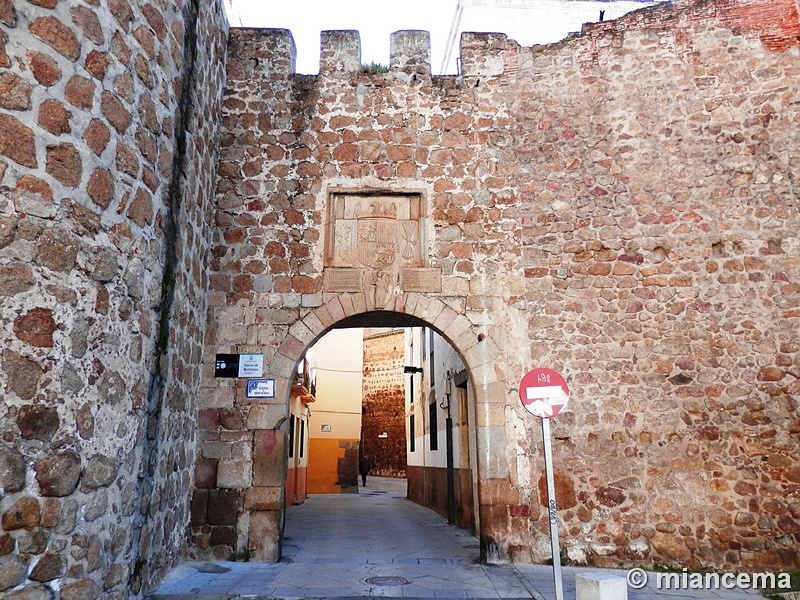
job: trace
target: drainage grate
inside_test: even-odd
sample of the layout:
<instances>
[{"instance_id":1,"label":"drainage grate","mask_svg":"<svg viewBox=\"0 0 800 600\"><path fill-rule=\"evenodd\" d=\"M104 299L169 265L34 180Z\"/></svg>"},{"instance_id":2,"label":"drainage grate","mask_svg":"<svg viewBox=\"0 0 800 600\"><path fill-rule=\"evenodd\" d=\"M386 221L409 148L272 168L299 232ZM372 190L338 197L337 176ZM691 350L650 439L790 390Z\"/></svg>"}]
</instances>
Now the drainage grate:
<instances>
[{"instance_id":1,"label":"drainage grate","mask_svg":"<svg viewBox=\"0 0 800 600\"><path fill-rule=\"evenodd\" d=\"M377 576L366 579L366 584L378 586L397 586L410 584L412 582L405 578L397 576Z\"/></svg>"}]
</instances>

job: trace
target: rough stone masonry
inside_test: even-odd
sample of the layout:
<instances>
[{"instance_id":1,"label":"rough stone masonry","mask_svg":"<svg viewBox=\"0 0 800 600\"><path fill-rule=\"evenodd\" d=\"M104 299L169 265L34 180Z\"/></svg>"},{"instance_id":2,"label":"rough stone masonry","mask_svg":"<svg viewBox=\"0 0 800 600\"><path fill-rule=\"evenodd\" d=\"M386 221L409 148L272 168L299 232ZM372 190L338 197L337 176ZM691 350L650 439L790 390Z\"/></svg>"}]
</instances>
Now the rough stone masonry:
<instances>
[{"instance_id":1,"label":"rough stone masonry","mask_svg":"<svg viewBox=\"0 0 800 600\"><path fill-rule=\"evenodd\" d=\"M475 416L481 555L488 561L542 561L549 552L537 426L518 404L516 385L532 366L555 367L571 382L571 409L554 423L562 543L571 559L598 565L651 564L748 570L798 568L800 535L800 255L797 174L800 170L800 21L795 3L787 0L680 1L591 26L558 44L524 49L498 34L464 35L459 76L432 77L426 35L400 31L393 37L390 73L362 73L355 32L325 32L319 76L293 74L294 45L287 31L228 30L220 6L187 0L0 0L0 430L0 593L10 597L121 598L142 596L184 555L220 558L244 552L275 561L281 554L286 403L294 366L308 345L345 318L373 311L402 313L435 327L455 346L467 367ZM213 379L216 352L260 352L278 384L275 400L247 399L240 381Z\"/></svg>"},{"instance_id":2,"label":"rough stone masonry","mask_svg":"<svg viewBox=\"0 0 800 600\"><path fill-rule=\"evenodd\" d=\"M129 1L0 0L0 395L0 518L0 594L3 598L126 599L153 588L184 553L195 462L196 419L206 310L220 105L228 27L221 6L188 0Z\"/></svg>"}]
</instances>

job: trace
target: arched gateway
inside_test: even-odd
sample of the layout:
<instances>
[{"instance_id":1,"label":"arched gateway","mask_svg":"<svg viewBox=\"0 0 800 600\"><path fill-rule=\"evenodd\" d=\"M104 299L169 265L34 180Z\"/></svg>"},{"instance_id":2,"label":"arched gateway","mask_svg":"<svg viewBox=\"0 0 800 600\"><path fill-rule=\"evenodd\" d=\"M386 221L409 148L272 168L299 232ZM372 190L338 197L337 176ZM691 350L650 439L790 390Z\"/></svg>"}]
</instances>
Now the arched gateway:
<instances>
[{"instance_id":1,"label":"arched gateway","mask_svg":"<svg viewBox=\"0 0 800 600\"><path fill-rule=\"evenodd\" d=\"M280 554L288 384L299 356L316 337L349 317L379 312L415 316L442 332L460 352L474 388L480 533L485 560L545 561L549 553L537 427L518 402L517 383L532 366L556 369L568 379L572 402L553 428L562 547L572 560L598 565L652 564L742 572L783 571L800 566L800 414L800 220L797 175L800 170L800 21L796 0L676 0L593 25L557 44L525 48L499 34L463 34L459 75L431 76L428 40L423 32L394 33L388 73L361 69L357 32L324 32L319 76L296 75L290 32L228 28L220 1L0 2L0 593L122 598L145 595L186 552L190 496L193 555L275 560ZM263 353L266 373L279 383L275 399L249 398L239 380L214 378L215 355Z\"/></svg>"},{"instance_id":2,"label":"arched gateway","mask_svg":"<svg viewBox=\"0 0 800 600\"><path fill-rule=\"evenodd\" d=\"M427 33L409 31L394 33L388 74L362 72L357 32L323 32L319 76L293 74L294 45L288 30L233 30L229 44L218 181L193 526L196 555L251 551L262 561L280 556L286 408L290 378L305 348L339 322L375 311L412 316L440 331L462 356L474 388L481 552L487 561L543 561L549 554L537 425L519 404L517 386L523 374L535 366L560 370L570 382L571 408L556 419L554 456L564 548L571 559L601 565L643 562L739 569L797 563L795 505L798 471L793 441L797 359L797 261L797 208L789 182L797 147L796 40L754 34L746 9L709 14L702 4L661 6L588 27L582 36L559 45L530 50L495 34L465 34L461 41L461 75L431 77ZM210 368L217 353L264 353L266 373L278 381L275 399L253 401L235 380L214 379ZM739 69L745 55L759 69Z\"/></svg>"},{"instance_id":3,"label":"arched gateway","mask_svg":"<svg viewBox=\"0 0 800 600\"><path fill-rule=\"evenodd\" d=\"M299 360L310 346L331 329L342 326L373 327L428 326L441 334L462 358L471 381L475 405L490 406L493 393L499 406L504 406L507 386L499 380L501 351L495 339L514 339L514 333L473 317L466 285L445 294L443 288L450 286L440 267L431 267L425 241L431 237L427 192L396 191L387 186L382 190L332 190L324 197L328 216L319 245L325 248L321 291L296 295L300 305L293 308L224 303L211 308L209 353L264 353L267 376L275 379L274 399L248 399L243 380L208 378L200 423L207 428L201 432L193 518L195 542L200 549L216 547L222 557L231 552L251 552L256 560L280 559L286 467L287 407ZM476 437L480 472L502 481L508 479L508 465L494 457L490 446L504 447L506 443L501 415L477 415ZM515 288L510 274L497 291ZM469 281L460 277L454 285ZM499 274L494 285L504 280ZM480 294L473 283L475 298Z\"/></svg>"}]
</instances>

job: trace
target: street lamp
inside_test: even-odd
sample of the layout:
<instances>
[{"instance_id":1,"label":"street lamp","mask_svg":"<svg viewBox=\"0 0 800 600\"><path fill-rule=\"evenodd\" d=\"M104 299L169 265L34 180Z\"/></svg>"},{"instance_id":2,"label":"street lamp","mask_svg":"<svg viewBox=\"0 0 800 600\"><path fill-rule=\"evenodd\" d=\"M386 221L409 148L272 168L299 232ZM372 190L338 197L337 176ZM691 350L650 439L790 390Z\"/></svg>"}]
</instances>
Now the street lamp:
<instances>
[{"instance_id":1,"label":"street lamp","mask_svg":"<svg viewBox=\"0 0 800 600\"><path fill-rule=\"evenodd\" d=\"M411 374L412 376L410 380L410 402L413 403L414 401L414 387L413 383L414 379L413 375L418 373L422 373L423 371L422 367L410 366L406 365L404 368L404 374Z\"/></svg>"},{"instance_id":2,"label":"street lamp","mask_svg":"<svg viewBox=\"0 0 800 600\"><path fill-rule=\"evenodd\" d=\"M451 371L448 369L446 373L445 392L444 390L445 398L440 404L439 407L447 410L448 418L450 417L451 408L451 399L452 377Z\"/></svg>"},{"instance_id":3,"label":"street lamp","mask_svg":"<svg viewBox=\"0 0 800 600\"><path fill-rule=\"evenodd\" d=\"M406 365L403 370L404 374L411 374L410 383L410 399L409 403L412 407L412 415L409 419L413 419L413 408L415 399L414 396L414 375L418 373L422 373L423 369L420 367ZM409 450L413 452L415 441L414 439L415 433L412 428L409 434ZM411 486L409 486L408 491L409 498L411 498ZM423 454L423 468L424 466L424 452Z\"/></svg>"}]
</instances>

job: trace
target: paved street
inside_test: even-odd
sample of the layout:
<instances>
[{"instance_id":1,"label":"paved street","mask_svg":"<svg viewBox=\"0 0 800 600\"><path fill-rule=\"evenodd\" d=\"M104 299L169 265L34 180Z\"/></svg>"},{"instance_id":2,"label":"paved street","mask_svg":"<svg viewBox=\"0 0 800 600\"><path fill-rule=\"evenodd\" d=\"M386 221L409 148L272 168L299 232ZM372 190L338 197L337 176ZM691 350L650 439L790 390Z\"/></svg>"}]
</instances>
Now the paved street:
<instances>
[{"instance_id":1,"label":"paved street","mask_svg":"<svg viewBox=\"0 0 800 600\"><path fill-rule=\"evenodd\" d=\"M405 481L371 477L359 494L311 496L303 505L290 508L287 513L284 559L278 564L215 562L195 562L182 565L168 576L153 598L164 600L242 598L266 599L383 597L388 598L518 598L548 600L555 599L552 568L538 565L510 565L492 566L479 564L478 540L462 530L450 526L440 516L405 499ZM652 576L649 585L641 590L628 589L629 600L744 600L764 597L758 591L657 590ZM598 569L564 567L563 574L565 600L575 600L575 575ZM606 571L624 577L626 572Z\"/></svg>"}]
</instances>

